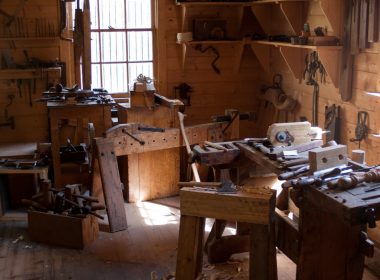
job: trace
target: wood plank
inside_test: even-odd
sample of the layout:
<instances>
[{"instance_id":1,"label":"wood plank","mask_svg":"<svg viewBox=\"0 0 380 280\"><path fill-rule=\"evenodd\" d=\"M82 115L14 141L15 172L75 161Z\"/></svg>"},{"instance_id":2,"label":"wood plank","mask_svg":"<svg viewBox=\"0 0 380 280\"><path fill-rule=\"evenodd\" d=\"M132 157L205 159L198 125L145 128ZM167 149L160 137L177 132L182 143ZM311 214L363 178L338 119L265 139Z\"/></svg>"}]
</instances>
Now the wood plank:
<instances>
[{"instance_id":1,"label":"wood plank","mask_svg":"<svg viewBox=\"0 0 380 280\"><path fill-rule=\"evenodd\" d=\"M104 198L106 203L106 206L110 229L111 232L114 232L124 230L127 228L127 223L126 214L124 208L124 203L121 185L121 182L118 170L116 155L112 146L102 145L97 144L96 153L99 163L100 171L102 182Z\"/></svg>"},{"instance_id":2,"label":"wood plank","mask_svg":"<svg viewBox=\"0 0 380 280\"><path fill-rule=\"evenodd\" d=\"M215 192L208 192L185 187L180 190L181 208L181 213L184 215L230 220L235 220L243 222L262 224L268 224L273 208L271 211L271 202L274 198L276 192L267 188L258 188L257 190L253 189L248 192L242 192L235 194L219 194Z\"/></svg>"}]
</instances>

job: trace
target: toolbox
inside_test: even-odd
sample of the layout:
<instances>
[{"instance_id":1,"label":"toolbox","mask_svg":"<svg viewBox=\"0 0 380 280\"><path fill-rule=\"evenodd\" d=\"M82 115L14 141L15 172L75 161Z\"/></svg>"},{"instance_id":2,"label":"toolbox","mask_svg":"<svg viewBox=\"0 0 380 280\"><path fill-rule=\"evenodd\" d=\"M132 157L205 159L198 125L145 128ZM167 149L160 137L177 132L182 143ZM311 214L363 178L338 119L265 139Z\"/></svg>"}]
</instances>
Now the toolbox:
<instances>
[{"instance_id":1,"label":"toolbox","mask_svg":"<svg viewBox=\"0 0 380 280\"><path fill-rule=\"evenodd\" d=\"M86 159L86 150L84 146L80 145L76 146L70 147L60 147L60 158L61 162L84 162Z\"/></svg>"},{"instance_id":2,"label":"toolbox","mask_svg":"<svg viewBox=\"0 0 380 280\"><path fill-rule=\"evenodd\" d=\"M37 211L28 211L28 233L31 240L47 244L60 246L78 249L82 249L90 244L98 238L99 228L97 218L91 215L87 215L85 218L81 218Z\"/></svg>"}]
</instances>

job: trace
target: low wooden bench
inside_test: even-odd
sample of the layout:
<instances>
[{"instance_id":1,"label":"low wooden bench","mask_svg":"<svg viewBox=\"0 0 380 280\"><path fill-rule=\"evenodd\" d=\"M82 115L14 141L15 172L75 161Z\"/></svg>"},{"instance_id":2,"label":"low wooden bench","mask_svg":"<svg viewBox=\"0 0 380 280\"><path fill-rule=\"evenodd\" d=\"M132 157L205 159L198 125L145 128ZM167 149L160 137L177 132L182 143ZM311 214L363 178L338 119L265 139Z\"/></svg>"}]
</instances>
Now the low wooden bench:
<instances>
[{"instance_id":1,"label":"low wooden bench","mask_svg":"<svg viewBox=\"0 0 380 280\"><path fill-rule=\"evenodd\" d=\"M203 243L205 222L205 218L210 218L231 221L250 223L250 270L249 268L250 279L277 279L277 271L274 226L276 191L266 188L247 188L235 194L223 194L213 191L197 188L185 187L180 190L180 207L181 211L176 274L176 279L183 280L191 280L196 279L202 270L203 256Z\"/></svg>"}]
</instances>

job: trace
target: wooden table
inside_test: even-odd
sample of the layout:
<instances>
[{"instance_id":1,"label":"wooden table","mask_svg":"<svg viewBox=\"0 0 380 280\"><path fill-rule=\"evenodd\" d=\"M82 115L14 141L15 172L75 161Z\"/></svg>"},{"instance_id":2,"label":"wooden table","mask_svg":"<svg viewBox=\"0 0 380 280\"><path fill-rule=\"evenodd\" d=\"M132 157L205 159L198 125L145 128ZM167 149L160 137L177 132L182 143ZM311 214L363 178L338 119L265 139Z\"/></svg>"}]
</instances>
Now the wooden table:
<instances>
[{"instance_id":1,"label":"wooden table","mask_svg":"<svg viewBox=\"0 0 380 280\"><path fill-rule=\"evenodd\" d=\"M177 259L176 276L178 279L189 280L197 279L202 270L203 242L205 218L212 218L222 220L235 220L239 222L244 222L250 224L250 241L248 242L250 250L250 279L255 279L272 280L277 279L277 272L274 236L274 221L275 195L276 191L266 188L255 188L248 191L240 191L235 194L221 194L215 191L207 191L203 189L189 188L181 188L180 195L181 212Z\"/></svg>"},{"instance_id":2,"label":"wooden table","mask_svg":"<svg viewBox=\"0 0 380 280\"><path fill-rule=\"evenodd\" d=\"M32 159L37 148L37 143L33 142L28 142L26 143L8 143L0 144L0 158L15 159ZM35 175L34 178L34 185L37 193L39 185L38 182L39 179L48 180L48 166L44 166L31 168L18 168L12 167L0 166L0 174L12 175L15 174L31 174ZM2 200L0 198L0 216L4 215L3 207L1 204Z\"/></svg>"},{"instance_id":3,"label":"wooden table","mask_svg":"<svg viewBox=\"0 0 380 280\"><path fill-rule=\"evenodd\" d=\"M49 110L50 130L52 148L52 152L54 176L54 186L57 188L63 187L61 168L60 152L60 148L62 144L60 137L61 136L60 125L61 120L75 120L76 126L77 141L71 141L74 145L82 143L84 138L83 128L86 127L89 122L93 123L95 128L95 135L99 136L112 125L111 114L111 106L115 104L114 102L97 104L99 103L92 101L94 102L78 103L73 104L65 102L47 102L48 112Z\"/></svg>"},{"instance_id":4,"label":"wooden table","mask_svg":"<svg viewBox=\"0 0 380 280\"><path fill-rule=\"evenodd\" d=\"M180 168L180 156L179 147L137 154L132 154L128 155L126 161L119 160L122 178L121 178L126 187L125 194L128 202L135 202L148 200L177 195L179 190L177 184L179 180ZM128 107L118 104L118 109L119 123L138 123L144 126L166 129L171 128L178 128L178 114L179 106L174 106L170 107L161 105L157 105L152 108L142 107ZM159 136L160 132L155 132Z\"/></svg>"}]
</instances>

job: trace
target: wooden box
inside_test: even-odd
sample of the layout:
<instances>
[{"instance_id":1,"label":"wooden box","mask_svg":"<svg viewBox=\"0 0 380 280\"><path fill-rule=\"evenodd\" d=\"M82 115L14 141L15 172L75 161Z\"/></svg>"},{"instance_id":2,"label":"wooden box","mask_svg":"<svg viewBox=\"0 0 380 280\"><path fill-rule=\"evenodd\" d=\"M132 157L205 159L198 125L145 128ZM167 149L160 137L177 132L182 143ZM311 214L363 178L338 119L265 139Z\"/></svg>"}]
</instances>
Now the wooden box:
<instances>
[{"instance_id":1,"label":"wooden box","mask_svg":"<svg viewBox=\"0 0 380 280\"><path fill-rule=\"evenodd\" d=\"M48 244L61 246L78 249L82 249L90 244L97 239L99 231L98 223L96 217L89 215L85 218L79 218L55 214L35 211L28 211L28 231L30 239L34 241Z\"/></svg>"}]
</instances>

